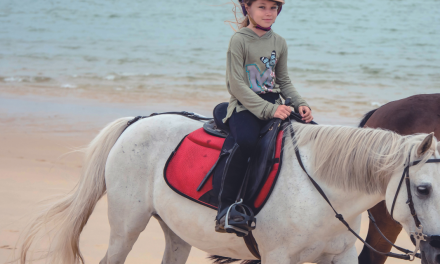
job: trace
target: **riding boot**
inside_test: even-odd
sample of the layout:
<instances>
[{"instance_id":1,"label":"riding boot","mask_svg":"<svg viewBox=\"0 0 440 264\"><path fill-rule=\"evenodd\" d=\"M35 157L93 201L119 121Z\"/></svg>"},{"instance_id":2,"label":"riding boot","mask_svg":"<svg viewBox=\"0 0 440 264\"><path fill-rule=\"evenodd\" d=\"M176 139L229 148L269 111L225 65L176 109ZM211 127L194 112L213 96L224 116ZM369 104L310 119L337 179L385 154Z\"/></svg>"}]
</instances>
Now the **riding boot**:
<instances>
[{"instance_id":1,"label":"riding boot","mask_svg":"<svg viewBox=\"0 0 440 264\"><path fill-rule=\"evenodd\" d=\"M216 219L216 231L222 233L226 232L235 233L240 236L247 235L247 232L252 229L250 226L254 219L253 216L253 212L246 206L240 203L236 203L238 194L243 183L248 163L248 157L243 154L238 144L235 144L231 150L229 156L227 157L221 179L221 183L218 198L219 199L218 212ZM229 212L228 222L236 228L234 229L245 230L242 232L237 232L232 229L225 229L226 215ZM234 204L238 204L238 206L230 207Z\"/></svg>"}]
</instances>

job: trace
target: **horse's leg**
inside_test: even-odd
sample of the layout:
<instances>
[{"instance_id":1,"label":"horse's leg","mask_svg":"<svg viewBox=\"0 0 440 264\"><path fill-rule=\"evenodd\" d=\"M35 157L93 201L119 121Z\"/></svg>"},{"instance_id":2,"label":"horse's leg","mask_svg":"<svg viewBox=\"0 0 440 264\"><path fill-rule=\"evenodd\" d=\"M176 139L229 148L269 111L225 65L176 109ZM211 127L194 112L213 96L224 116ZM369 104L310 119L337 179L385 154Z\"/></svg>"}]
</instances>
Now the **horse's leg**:
<instances>
[{"instance_id":1,"label":"horse's leg","mask_svg":"<svg viewBox=\"0 0 440 264\"><path fill-rule=\"evenodd\" d=\"M349 264L356 263L357 261L357 252L355 247L354 246L349 249L345 251L345 252L339 255L335 256L331 262L331 264Z\"/></svg>"},{"instance_id":2,"label":"horse's leg","mask_svg":"<svg viewBox=\"0 0 440 264\"><path fill-rule=\"evenodd\" d=\"M117 207L109 202L109 211L110 233L110 243L104 258L98 264L110 264L117 263L119 264L124 263L127 256L140 234L146 227L150 219L152 214L141 210L133 210L129 213L125 213L122 204L118 204Z\"/></svg>"},{"instance_id":3,"label":"horse's leg","mask_svg":"<svg viewBox=\"0 0 440 264\"><path fill-rule=\"evenodd\" d=\"M162 220L159 216L154 216L158 221L161 226L164 233L166 244L165 251L163 257L162 264L185 264L191 250L191 246L174 233Z\"/></svg>"},{"instance_id":4,"label":"horse's leg","mask_svg":"<svg viewBox=\"0 0 440 264\"><path fill-rule=\"evenodd\" d=\"M150 182L141 177L132 177L137 171L129 168L125 168L123 165L116 163L113 159L109 159L111 162L106 165L106 178L108 205L108 215L110 227L110 235L109 246L105 257L101 260L100 264L120 264L124 263L126 258L140 234L145 228L154 212L151 200L149 198L152 191ZM129 165L129 162L121 158L125 162Z\"/></svg>"},{"instance_id":5,"label":"horse's leg","mask_svg":"<svg viewBox=\"0 0 440 264\"><path fill-rule=\"evenodd\" d=\"M111 199L109 196L109 221L111 230L110 235L109 247L105 256L100 262L100 264L120 264L124 263L126 258L140 234L146 227L153 213L135 207L137 201L131 201L133 196L128 195L124 196L120 195L117 199Z\"/></svg>"},{"instance_id":6,"label":"horse's leg","mask_svg":"<svg viewBox=\"0 0 440 264\"><path fill-rule=\"evenodd\" d=\"M105 256L98 264L116 264L124 263L126 258L140 234L145 228L148 222L149 216L146 221L140 225L135 226L129 223L121 223L122 226L111 225L110 244ZM124 224L127 224L124 229Z\"/></svg>"},{"instance_id":7,"label":"horse's leg","mask_svg":"<svg viewBox=\"0 0 440 264\"><path fill-rule=\"evenodd\" d=\"M390 241L395 242L398 236L402 229L402 227L394 221L388 213L384 200L372 208L370 210L379 228L383 233ZM369 228L367 237L365 241L378 250L384 252L388 252L391 250L392 246L383 239L370 220ZM385 263L387 258L386 256L375 253L365 246L359 256L359 264L369 264L373 263L381 264Z\"/></svg>"}]
</instances>

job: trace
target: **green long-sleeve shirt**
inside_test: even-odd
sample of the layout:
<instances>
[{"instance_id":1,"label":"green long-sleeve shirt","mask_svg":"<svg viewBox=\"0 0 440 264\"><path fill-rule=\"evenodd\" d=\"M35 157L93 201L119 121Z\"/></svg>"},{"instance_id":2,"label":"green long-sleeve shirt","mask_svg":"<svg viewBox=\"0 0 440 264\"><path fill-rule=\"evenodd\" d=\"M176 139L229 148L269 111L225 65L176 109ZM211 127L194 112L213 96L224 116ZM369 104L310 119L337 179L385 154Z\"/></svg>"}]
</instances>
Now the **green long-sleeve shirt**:
<instances>
[{"instance_id":1,"label":"green long-sleeve shirt","mask_svg":"<svg viewBox=\"0 0 440 264\"><path fill-rule=\"evenodd\" d=\"M231 95L226 117L222 122L226 122L233 113L235 108L237 112L248 110L260 119L265 120L273 118L276 109L281 103L281 99L273 104L261 98L258 94L270 92L276 93L280 93L284 98L291 97L294 108L297 112L299 106L309 106L306 102L299 94L294 87L288 75L287 60L288 52L286 40L271 30L260 37L250 29L245 27L236 32L231 38L227 54L226 82L228 90ZM239 100L242 105L238 105Z\"/></svg>"}]
</instances>

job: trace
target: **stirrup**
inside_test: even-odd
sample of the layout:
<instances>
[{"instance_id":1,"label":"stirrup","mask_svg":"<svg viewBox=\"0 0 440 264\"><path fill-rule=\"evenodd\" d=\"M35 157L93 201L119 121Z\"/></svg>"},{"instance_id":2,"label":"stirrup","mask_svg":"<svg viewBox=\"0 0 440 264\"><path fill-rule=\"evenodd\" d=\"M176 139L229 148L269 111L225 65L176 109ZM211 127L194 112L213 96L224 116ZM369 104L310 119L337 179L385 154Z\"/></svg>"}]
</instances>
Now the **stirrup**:
<instances>
[{"instance_id":1,"label":"stirrup","mask_svg":"<svg viewBox=\"0 0 440 264\"><path fill-rule=\"evenodd\" d=\"M243 199L240 199L240 201L236 202L229 207L226 214L225 219L225 224L224 229L229 233L234 233L240 237L247 236L249 232L255 229L256 225L256 219L251 209L243 203ZM240 220L236 219L239 218Z\"/></svg>"}]
</instances>

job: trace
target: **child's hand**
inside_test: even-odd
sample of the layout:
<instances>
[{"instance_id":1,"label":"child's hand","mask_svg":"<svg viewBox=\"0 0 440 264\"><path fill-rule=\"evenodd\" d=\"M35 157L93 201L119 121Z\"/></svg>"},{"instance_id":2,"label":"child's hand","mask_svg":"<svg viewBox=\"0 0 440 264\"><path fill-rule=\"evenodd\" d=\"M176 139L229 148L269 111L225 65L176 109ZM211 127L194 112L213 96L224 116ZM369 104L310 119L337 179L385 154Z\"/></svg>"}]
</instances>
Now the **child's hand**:
<instances>
[{"instance_id":1,"label":"child's hand","mask_svg":"<svg viewBox=\"0 0 440 264\"><path fill-rule=\"evenodd\" d=\"M278 118L282 120L286 119L290 114L292 110L289 106L283 105L279 105L274 115L274 118Z\"/></svg>"},{"instance_id":2,"label":"child's hand","mask_svg":"<svg viewBox=\"0 0 440 264\"><path fill-rule=\"evenodd\" d=\"M299 108L299 112L302 117L302 120L306 122L307 123L308 123L313 120L313 116L312 116L310 108L306 106L300 106Z\"/></svg>"}]
</instances>

